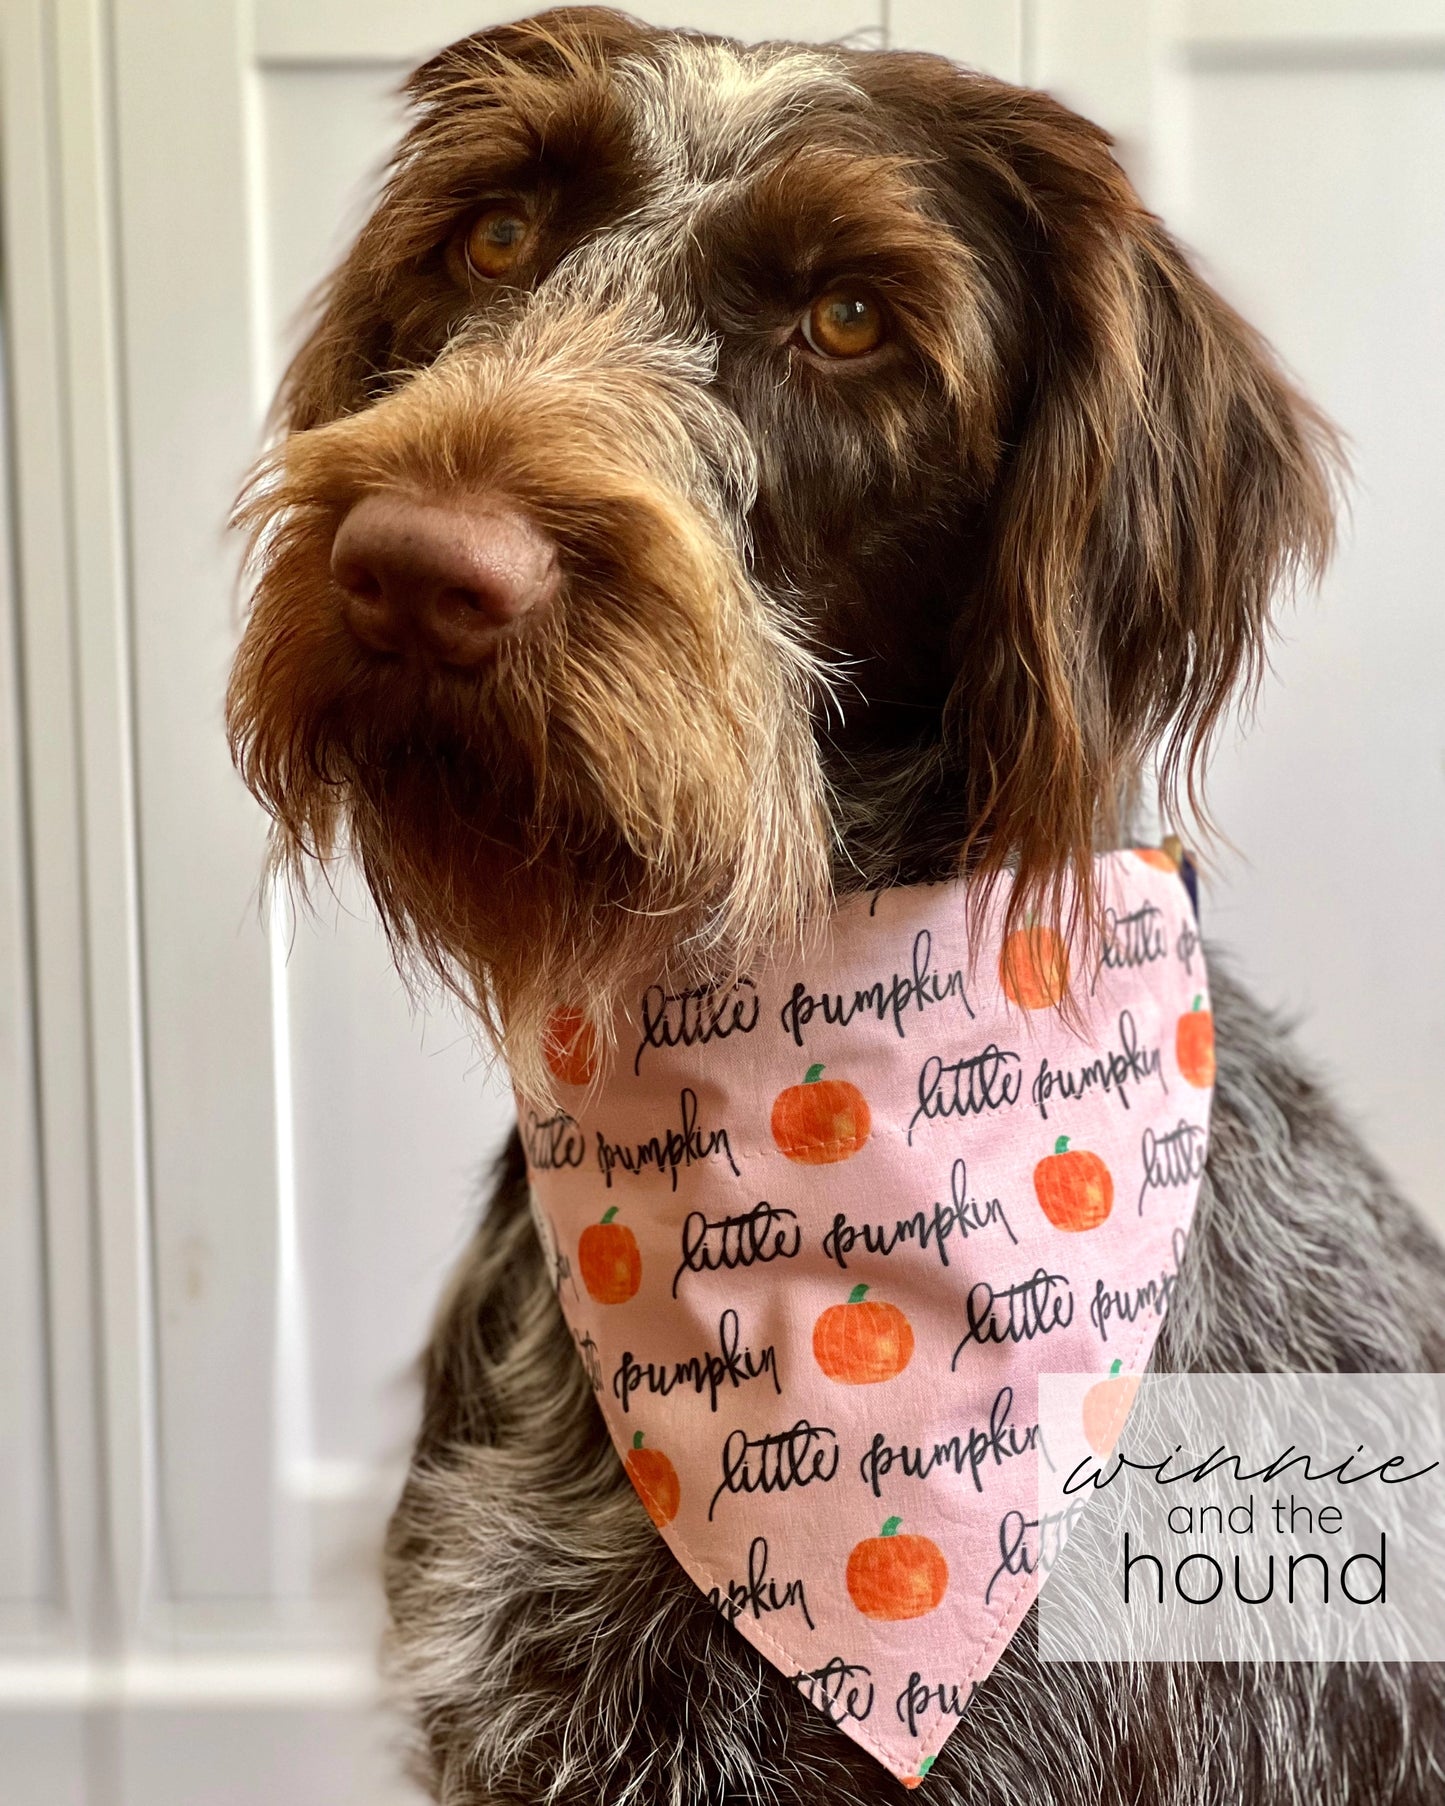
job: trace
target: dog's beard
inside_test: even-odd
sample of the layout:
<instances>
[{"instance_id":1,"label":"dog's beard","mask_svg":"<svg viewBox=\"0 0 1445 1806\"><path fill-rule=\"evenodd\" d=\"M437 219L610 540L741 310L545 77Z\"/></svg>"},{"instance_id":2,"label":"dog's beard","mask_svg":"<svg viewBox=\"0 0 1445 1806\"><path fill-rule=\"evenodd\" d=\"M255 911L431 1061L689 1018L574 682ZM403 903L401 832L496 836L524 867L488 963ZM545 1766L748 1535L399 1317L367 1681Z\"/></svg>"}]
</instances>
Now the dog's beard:
<instances>
[{"instance_id":1,"label":"dog's beard","mask_svg":"<svg viewBox=\"0 0 1445 1806\"><path fill-rule=\"evenodd\" d=\"M609 426L594 388L584 444L575 418L553 423L568 449L546 484L535 421L499 483L558 539L566 575L561 597L478 672L454 673L370 660L347 634L329 575L330 542L345 506L367 483L416 481L417 448L399 426L397 470L377 471L378 421L344 422L294 438L257 482L243 516L256 538L259 579L250 623L232 677L227 714L240 771L274 817L273 863L304 888L311 863L348 852L358 861L400 962L458 990L505 1052L517 1083L539 1099L551 1094L541 1050L546 1019L558 1004L581 1006L605 1025L616 1002L660 972L692 984L731 977L763 948L794 943L830 898L828 814L811 726L813 667L755 586L715 505L662 482ZM576 483L558 484L558 467L577 470Z\"/></svg>"}]
</instances>

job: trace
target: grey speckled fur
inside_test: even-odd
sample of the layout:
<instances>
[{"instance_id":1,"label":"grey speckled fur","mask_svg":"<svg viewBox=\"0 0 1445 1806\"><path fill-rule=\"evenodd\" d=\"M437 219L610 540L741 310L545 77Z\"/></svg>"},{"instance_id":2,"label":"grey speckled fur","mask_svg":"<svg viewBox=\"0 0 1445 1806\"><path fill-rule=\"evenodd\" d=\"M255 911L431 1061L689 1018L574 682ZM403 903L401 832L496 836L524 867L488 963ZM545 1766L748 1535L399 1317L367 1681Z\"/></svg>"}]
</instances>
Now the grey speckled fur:
<instances>
[{"instance_id":1,"label":"grey speckled fur","mask_svg":"<svg viewBox=\"0 0 1445 1806\"><path fill-rule=\"evenodd\" d=\"M607 1806L808 1806L904 1800L904 1789L827 1722L717 1614L667 1553L622 1474L559 1313L526 1206L516 1144L441 1315L428 1360L426 1424L388 1542L394 1675L415 1706L417 1771L444 1806L607 1802ZM975 1698L929 1777L932 1806L1345 1806L1418 1806L1445 1800L1445 1672L1436 1667L1040 1666L1029 1619ZM1445 1256L1330 1104L1276 1023L1213 962L1219 1067L1208 1169L1184 1269L1154 1362L1163 1369L1420 1371L1445 1369Z\"/></svg>"}]
</instances>

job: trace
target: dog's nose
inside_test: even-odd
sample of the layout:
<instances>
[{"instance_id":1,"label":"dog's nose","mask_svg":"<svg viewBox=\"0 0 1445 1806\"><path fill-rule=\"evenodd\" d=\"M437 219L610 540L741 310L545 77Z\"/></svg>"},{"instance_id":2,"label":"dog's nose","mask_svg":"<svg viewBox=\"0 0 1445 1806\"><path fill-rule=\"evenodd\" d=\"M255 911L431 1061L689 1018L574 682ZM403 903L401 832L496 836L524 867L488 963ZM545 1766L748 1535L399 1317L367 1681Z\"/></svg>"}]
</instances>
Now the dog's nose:
<instances>
[{"instance_id":1,"label":"dog's nose","mask_svg":"<svg viewBox=\"0 0 1445 1806\"><path fill-rule=\"evenodd\" d=\"M397 491L374 491L364 496L345 516L332 542L331 575L343 594L343 612L350 629L365 646L382 653L398 653L415 644L447 666L469 667L487 657L507 630L550 602L558 581L556 549L550 538L520 513L498 502L432 502Z\"/></svg>"}]
</instances>

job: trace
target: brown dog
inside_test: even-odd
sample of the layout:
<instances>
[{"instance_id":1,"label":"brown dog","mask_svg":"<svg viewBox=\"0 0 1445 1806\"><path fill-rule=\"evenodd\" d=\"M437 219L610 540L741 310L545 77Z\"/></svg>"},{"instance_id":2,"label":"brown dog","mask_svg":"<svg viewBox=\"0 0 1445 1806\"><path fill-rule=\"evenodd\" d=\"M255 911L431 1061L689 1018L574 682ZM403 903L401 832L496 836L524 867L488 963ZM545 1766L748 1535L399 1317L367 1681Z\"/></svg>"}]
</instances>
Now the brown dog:
<instances>
[{"instance_id":1,"label":"brown dog","mask_svg":"<svg viewBox=\"0 0 1445 1806\"><path fill-rule=\"evenodd\" d=\"M1152 754L1168 801L1192 781L1231 694L1257 673L1275 588L1319 569L1331 544L1330 433L1134 196L1102 133L1051 101L920 56L722 42L580 9L476 35L434 58L408 84L417 113L376 211L329 285L278 404L285 433L246 493L258 588L229 699L237 763L272 815L283 868L347 848L358 858L399 956L434 969L478 1011L524 1085L543 1095L542 1026L558 998L586 998L599 1017L645 973L712 981L795 936L843 890L951 875L1008 880L1013 911L1049 906L1069 872L1087 889L1092 849L1117 840ZM529 1220L516 1145L435 1333L423 1436L389 1546L397 1668L416 1703L421 1771L443 1801L874 1801L902 1794L723 1624L667 1555L621 1475L564 1330ZM1437 1670L1039 1669L1027 1626L976 1698L929 1779L938 1801L1423 1801L1439 1797L1445 1754ZM1220 1081L1205 1196L1157 1364L1174 1367L1415 1369L1441 1364L1445 1264L1253 1005L1219 983Z\"/></svg>"}]
</instances>

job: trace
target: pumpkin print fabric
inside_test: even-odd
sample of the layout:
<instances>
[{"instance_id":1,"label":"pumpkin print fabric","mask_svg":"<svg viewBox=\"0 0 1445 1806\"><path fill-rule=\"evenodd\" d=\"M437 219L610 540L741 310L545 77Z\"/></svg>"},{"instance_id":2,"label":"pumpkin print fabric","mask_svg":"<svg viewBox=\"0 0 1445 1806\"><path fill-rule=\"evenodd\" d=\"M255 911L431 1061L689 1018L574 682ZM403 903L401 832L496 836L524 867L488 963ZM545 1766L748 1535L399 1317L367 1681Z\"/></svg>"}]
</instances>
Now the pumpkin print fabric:
<instances>
[{"instance_id":1,"label":"pumpkin print fabric","mask_svg":"<svg viewBox=\"0 0 1445 1806\"><path fill-rule=\"evenodd\" d=\"M517 1100L534 1205L563 1311L628 1477L661 1536L719 1612L826 1715L909 1786L917 1786L1035 1598L1059 1538L1039 1539L1037 1389L1041 1372L1089 1374L1083 1429L1095 1449L1117 1440L1164 1317L1202 1174L1214 1064L1213 1022L1192 908L1172 860L1151 850L1104 855L1097 866L1105 919L1091 962L1042 923L1003 936L1001 895L971 932L965 884L893 889L842 904L813 953L710 991L649 986L604 1036L572 999L560 1000L548 1051L559 1100L547 1109Z\"/></svg>"}]
</instances>

